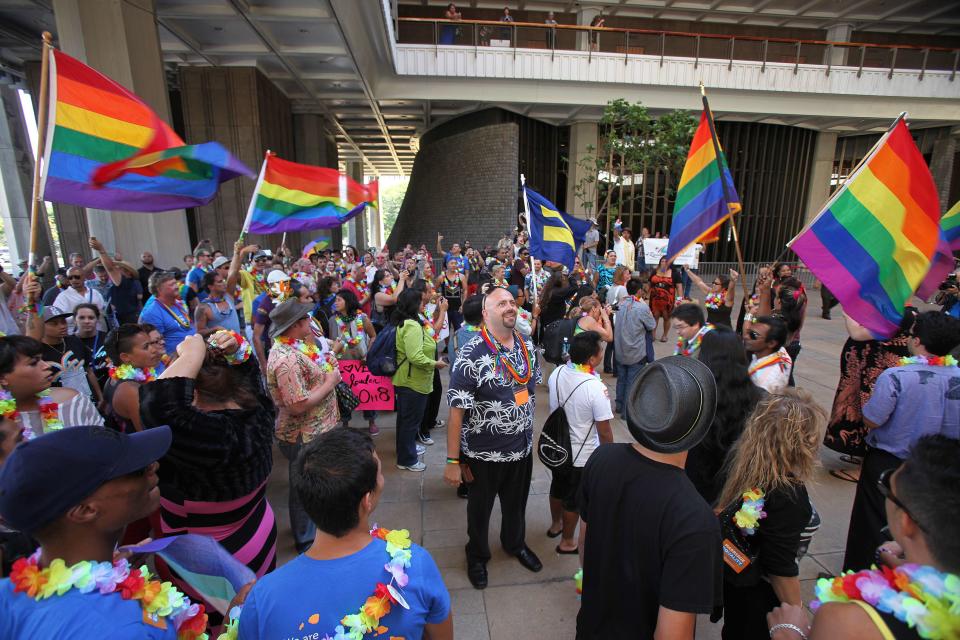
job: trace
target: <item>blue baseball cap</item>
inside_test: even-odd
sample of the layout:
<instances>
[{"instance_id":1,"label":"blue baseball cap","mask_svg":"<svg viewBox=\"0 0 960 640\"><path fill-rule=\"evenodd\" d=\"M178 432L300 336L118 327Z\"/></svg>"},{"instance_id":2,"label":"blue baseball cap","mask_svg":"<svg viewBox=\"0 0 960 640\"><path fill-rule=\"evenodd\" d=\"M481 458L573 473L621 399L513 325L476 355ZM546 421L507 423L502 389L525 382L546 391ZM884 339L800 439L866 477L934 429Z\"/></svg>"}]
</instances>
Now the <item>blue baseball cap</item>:
<instances>
[{"instance_id":1,"label":"blue baseball cap","mask_svg":"<svg viewBox=\"0 0 960 640\"><path fill-rule=\"evenodd\" d=\"M170 447L172 436L169 426L162 426L131 434L125 434L99 426L77 426L50 432L18 445L0 469L0 515L9 526L22 532L31 533L51 523L109 481L145 468L162 457Z\"/></svg>"}]
</instances>

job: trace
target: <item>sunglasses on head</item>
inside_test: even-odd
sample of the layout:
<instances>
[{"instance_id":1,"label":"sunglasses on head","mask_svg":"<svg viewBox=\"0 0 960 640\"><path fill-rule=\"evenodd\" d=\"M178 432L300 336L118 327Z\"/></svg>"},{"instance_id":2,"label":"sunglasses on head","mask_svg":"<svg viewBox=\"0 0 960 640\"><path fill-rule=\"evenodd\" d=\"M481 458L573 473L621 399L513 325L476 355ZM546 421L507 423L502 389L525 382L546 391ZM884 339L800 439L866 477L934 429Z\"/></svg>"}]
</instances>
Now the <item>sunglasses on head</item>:
<instances>
[{"instance_id":1,"label":"sunglasses on head","mask_svg":"<svg viewBox=\"0 0 960 640\"><path fill-rule=\"evenodd\" d=\"M912 519L922 531L928 531L918 520L898 497L894 494L891 483L892 474L897 470L897 468L884 470L880 475L877 481L877 486L879 491L884 498L889 500Z\"/></svg>"}]
</instances>

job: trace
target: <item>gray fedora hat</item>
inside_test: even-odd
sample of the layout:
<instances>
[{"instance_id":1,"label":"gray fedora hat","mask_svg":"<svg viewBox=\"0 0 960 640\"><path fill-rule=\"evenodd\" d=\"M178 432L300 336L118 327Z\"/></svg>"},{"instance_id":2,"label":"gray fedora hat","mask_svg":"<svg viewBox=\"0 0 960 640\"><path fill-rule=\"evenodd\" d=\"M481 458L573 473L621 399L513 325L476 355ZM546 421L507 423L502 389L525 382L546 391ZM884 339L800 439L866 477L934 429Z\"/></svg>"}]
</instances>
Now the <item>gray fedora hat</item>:
<instances>
[{"instance_id":1,"label":"gray fedora hat","mask_svg":"<svg viewBox=\"0 0 960 640\"><path fill-rule=\"evenodd\" d=\"M654 451L662 453L676 453L689 450L702 440L712 423L716 407L717 388L713 375L708 367L696 359L683 356L670 356L647 365L642 369L627 396L626 410L628 428L638 443Z\"/></svg>"},{"instance_id":2,"label":"gray fedora hat","mask_svg":"<svg viewBox=\"0 0 960 640\"><path fill-rule=\"evenodd\" d=\"M301 303L295 299L288 299L273 309L269 315L271 322L270 335L271 339L275 339L295 323L300 320L309 316L313 309L313 305Z\"/></svg>"}]
</instances>

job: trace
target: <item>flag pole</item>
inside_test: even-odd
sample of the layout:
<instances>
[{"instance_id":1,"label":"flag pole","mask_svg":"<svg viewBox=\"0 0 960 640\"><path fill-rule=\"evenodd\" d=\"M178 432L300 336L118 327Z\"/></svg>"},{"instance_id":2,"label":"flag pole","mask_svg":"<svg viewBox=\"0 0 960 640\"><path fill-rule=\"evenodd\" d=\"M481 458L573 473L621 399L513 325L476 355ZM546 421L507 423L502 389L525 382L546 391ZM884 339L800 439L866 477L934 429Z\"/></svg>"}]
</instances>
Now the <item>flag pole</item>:
<instances>
[{"instance_id":1,"label":"flag pole","mask_svg":"<svg viewBox=\"0 0 960 640\"><path fill-rule=\"evenodd\" d=\"M52 34L46 31L42 35L42 57L40 87L40 93L38 102L37 141L36 147L31 208L31 231L28 258L28 271L31 279L37 277L36 255L41 221L40 214L41 208L45 209L40 188L46 142L48 111L49 59L52 44ZM28 305L36 304L38 301L29 296Z\"/></svg>"},{"instance_id":2,"label":"flag pole","mask_svg":"<svg viewBox=\"0 0 960 640\"><path fill-rule=\"evenodd\" d=\"M521 188L523 195L524 208L529 242L531 231L531 220L528 199L525 186L525 176L521 172L520 176ZM538 302L538 296L534 257L532 251L530 253L531 277L531 281L534 299L531 304L535 306Z\"/></svg>"},{"instance_id":3,"label":"flag pole","mask_svg":"<svg viewBox=\"0 0 960 640\"><path fill-rule=\"evenodd\" d=\"M703 106L706 116L714 150L724 196L724 202L729 210L731 199L729 186L727 182L722 159L723 157L716 132L715 126L703 83L701 81L700 88L702 96ZM733 237L741 276L740 279L745 301L749 296L745 283L746 275L742 251L734 213L730 212L729 219L730 226Z\"/></svg>"},{"instance_id":4,"label":"flag pole","mask_svg":"<svg viewBox=\"0 0 960 640\"><path fill-rule=\"evenodd\" d=\"M260 189L263 182L268 159L272 152L268 148L264 155L264 159L261 168L249 206L239 239L242 243L248 233L255 207L256 197Z\"/></svg>"}]
</instances>

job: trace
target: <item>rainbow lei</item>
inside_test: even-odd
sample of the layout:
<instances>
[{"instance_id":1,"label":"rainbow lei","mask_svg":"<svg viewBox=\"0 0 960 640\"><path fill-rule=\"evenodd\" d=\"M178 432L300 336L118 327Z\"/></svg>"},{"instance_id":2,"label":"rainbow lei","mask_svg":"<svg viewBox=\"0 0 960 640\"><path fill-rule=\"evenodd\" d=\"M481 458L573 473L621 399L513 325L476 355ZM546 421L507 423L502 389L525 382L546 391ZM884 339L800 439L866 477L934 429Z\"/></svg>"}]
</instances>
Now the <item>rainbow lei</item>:
<instances>
[{"instance_id":1,"label":"rainbow lei","mask_svg":"<svg viewBox=\"0 0 960 640\"><path fill-rule=\"evenodd\" d=\"M574 574L573 578L575 583L575 588L578 600L580 599L582 595L583 573L583 569L581 568Z\"/></svg>"},{"instance_id":2,"label":"rainbow lei","mask_svg":"<svg viewBox=\"0 0 960 640\"><path fill-rule=\"evenodd\" d=\"M117 592L125 600L138 600L146 616L156 622L165 617L177 631L177 640L207 640L206 628L207 618L203 605L193 603L169 582L164 582L154 579L146 566L131 568L126 558L111 562L82 561L68 567L61 558L53 560L48 568L39 568L40 549L28 558L20 558L14 564L10 576L15 593L23 593L37 601L49 598L55 595L62 596L74 588L86 595L96 591L103 595Z\"/></svg>"},{"instance_id":3,"label":"rainbow lei","mask_svg":"<svg viewBox=\"0 0 960 640\"><path fill-rule=\"evenodd\" d=\"M218 335L224 333L232 337L238 345L237 350L230 354L224 353L222 355L229 365L237 365L245 363L250 357L253 351L252 347L245 337L237 332L227 329L219 329L208 338L208 345L215 348L215 342L213 339Z\"/></svg>"},{"instance_id":4,"label":"rainbow lei","mask_svg":"<svg viewBox=\"0 0 960 640\"><path fill-rule=\"evenodd\" d=\"M358 313L352 321L355 330L352 335L347 329L347 324L339 315L335 316L337 326L339 335L338 339L346 348L355 347L360 344L364 330L364 319L362 313Z\"/></svg>"},{"instance_id":5,"label":"rainbow lei","mask_svg":"<svg viewBox=\"0 0 960 640\"><path fill-rule=\"evenodd\" d=\"M188 313L184 307L183 309L182 302L178 299L174 301L174 307L176 311L170 307L169 307L158 300L157 301L174 319L182 328L189 328L191 325Z\"/></svg>"},{"instance_id":6,"label":"rainbow lei","mask_svg":"<svg viewBox=\"0 0 960 640\"><path fill-rule=\"evenodd\" d=\"M736 525L744 535L754 535L759 525L759 520L764 518L768 515L763 510L765 498L763 490L756 488L742 493L742 507L733 515L733 520Z\"/></svg>"},{"instance_id":7,"label":"rainbow lei","mask_svg":"<svg viewBox=\"0 0 960 640\"><path fill-rule=\"evenodd\" d=\"M431 321L427 317L426 315L421 313L419 317L424 328L424 329L432 340L438 341L437 333Z\"/></svg>"},{"instance_id":8,"label":"rainbow lei","mask_svg":"<svg viewBox=\"0 0 960 640\"><path fill-rule=\"evenodd\" d=\"M914 356L901 358L899 362L899 366L903 366L915 364L919 365L938 366L944 367L953 366L958 366L958 361L952 355L940 356L928 356L916 355Z\"/></svg>"},{"instance_id":9,"label":"rainbow lei","mask_svg":"<svg viewBox=\"0 0 960 640\"><path fill-rule=\"evenodd\" d=\"M693 339L688 342L682 336L678 337L677 343L673 355L691 356L699 350L703 336L714 329L714 325L710 324L705 324L698 332Z\"/></svg>"},{"instance_id":10,"label":"rainbow lei","mask_svg":"<svg viewBox=\"0 0 960 640\"><path fill-rule=\"evenodd\" d=\"M929 640L943 640L960 636L960 615L956 615L960 607L960 576L939 571L933 567L914 564L905 564L893 569L886 567L847 573L830 579L822 577L815 586L816 599L811 604L811 609L816 610L822 603L862 601L882 612L890 614L916 631L919 637Z\"/></svg>"},{"instance_id":11,"label":"rainbow lei","mask_svg":"<svg viewBox=\"0 0 960 640\"><path fill-rule=\"evenodd\" d=\"M269 287L266 278L266 274L259 270L249 272L254 278L254 288L257 293L263 293L268 291Z\"/></svg>"},{"instance_id":12,"label":"rainbow lei","mask_svg":"<svg viewBox=\"0 0 960 640\"><path fill-rule=\"evenodd\" d=\"M501 366L519 386L526 386L530 380L532 376L533 369L530 355L523 338L515 330L513 336L515 342L519 341L524 358L526 372L522 375L519 374L510 361L503 353L504 348L490 336L485 326L486 325L482 325L480 330L481 336L485 343L497 358L498 362L498 373Z\"/></svg>"},{"instance_id":13,"label":"rainbow lei","mask_svg":"<svg viewBox=\"0 0 960 640\"><path fill-rule=\"evenodd\" d=\"M325 357L321 352L320 348L314 343L308 343L303 340L296 340L283 336L276 337L274 342L291 347L319 365L323 373L331 372L336 365L335 360L332 360L329 354Z\"/></svg>"},{"instance_id":14,"label":"rainbow lei","mask_svg":"<svg viewBox=\"0 0 960 640\"><path fill-rule=\"evenodd\" d=\"M157 379L158 374L156 367L144 368L135 367L125 362L118 367L108 367L108 374L111 379L116 380L133 380L137 382L144 383L151 382Z\"/></svg>"},{"instance_id":15,"label":"rainbow lei","mask_svg":"<svg viewBox=\"0 0 960 640\"><path fill-rule=\"evenodd\" d=\"M600 375L596 372L595 368L587 364L579 364L571 362L566 365L569 369L574 371L590 375L600 379Z\"/></svg>"},{"instance_id":16,"label":"rainbow lei","mask_svg":"<svg viewBox=\"0 0 960 640\"><path fill-rule=\"evenodd\" d=\"M50 398L50 389L37 393L38 407L42 425L42 433L60 430L65 428L59 414L59 405ZM16 420L20 415L14 397L5 389L0 388L0 415L11 420ZM23 440L32 440L35 436L34 432L23 424Z\"/></svg>"},{"instance_id":17,"label":"rainbow lei","mask_svg":"<svg viewBox=\"0 0 960 640\"><path fill-rule=\"evenodd\" d=\"M707 309L714 310L718 310L720 306L724 304L724 300L725 296L719 293L708 293L705 298L705 305Z\"/></svg>"}]
</instances>

